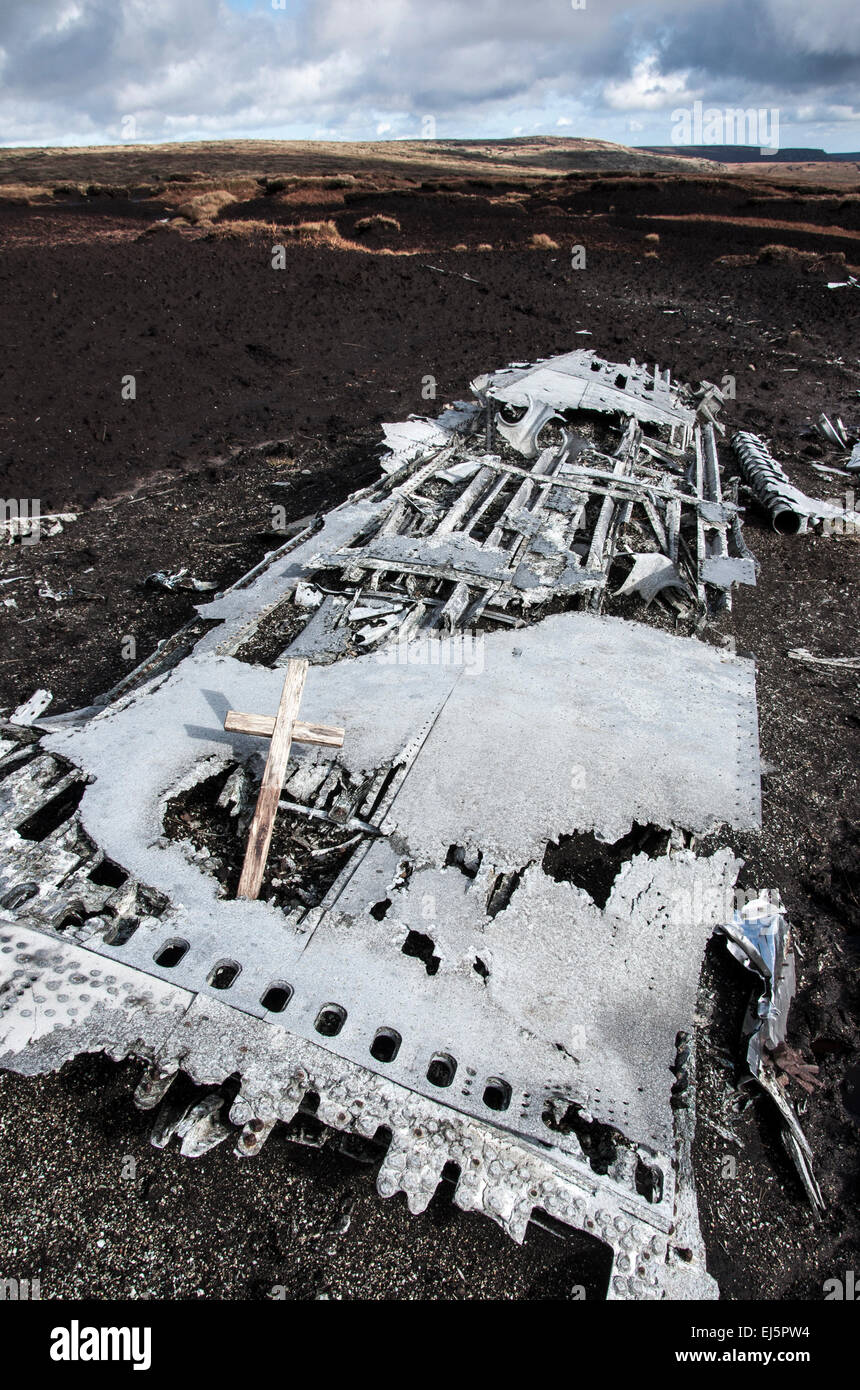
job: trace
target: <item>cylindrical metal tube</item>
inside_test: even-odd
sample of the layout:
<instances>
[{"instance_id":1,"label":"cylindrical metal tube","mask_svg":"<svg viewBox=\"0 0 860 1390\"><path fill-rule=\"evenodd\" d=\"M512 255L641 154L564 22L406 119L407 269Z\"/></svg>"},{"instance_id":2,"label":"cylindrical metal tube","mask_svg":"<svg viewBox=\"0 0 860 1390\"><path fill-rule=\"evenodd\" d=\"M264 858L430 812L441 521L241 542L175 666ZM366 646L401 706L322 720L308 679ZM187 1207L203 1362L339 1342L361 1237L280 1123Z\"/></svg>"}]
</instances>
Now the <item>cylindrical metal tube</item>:
<instances>
[{"instance_id":1,"label":"cylindrical metal tube","mask_svg":"<svg viewBox=\"0 0 860 1390\"><path fill-rule=\"evenodd\" d=\"M783 468L772 456L761 438L751 432L739 431L733 437L732 444L739 461L742 475L760 503L770 516L775 530L783 534L796 534L802 526L804 515L797 505L795 492Z\"/></svg>"}]
</instances>

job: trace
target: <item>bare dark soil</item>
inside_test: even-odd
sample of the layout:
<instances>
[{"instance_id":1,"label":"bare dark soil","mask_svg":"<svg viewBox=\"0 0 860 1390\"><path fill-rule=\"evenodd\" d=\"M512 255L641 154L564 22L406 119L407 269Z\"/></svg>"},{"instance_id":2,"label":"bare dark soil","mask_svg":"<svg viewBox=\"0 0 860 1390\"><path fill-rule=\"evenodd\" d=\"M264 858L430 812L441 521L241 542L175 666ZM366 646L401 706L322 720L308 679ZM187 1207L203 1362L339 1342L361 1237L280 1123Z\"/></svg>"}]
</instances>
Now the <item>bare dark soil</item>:
<instances>
[{"instance_id":1,"label":"bare dark soil","mask_svg":"<svg viewBox=\"0 0 860 1390\"><path fill-rule=\"evenodd\" d=\"M765 433L797 484L818 496L843 496L852 480L815 473L812 463L839 466L840 456L808 431L820 411L860 424L856 291L826 289L843 268L785 257L739 267L714 264L726 254L752 257L771 242L860 262L858 195L742 179L581 176L542 183L347 191L339 203L257 196L224 210L233 231L202 227L139 235L176 206L160 199L72 198L30 207L0 202L3 377L0 398L0 493L78 515L53 537L0 549L1 608L0 707L5 714L40 685L53 689L55 711L86 704L129 671L128 636L140 660L192 614L198 594L145 587L147 574L183 568L225 586L278 542L275 506L291 521L323 510L375 476L379 423L467 396L470 377L503 364L587 345L612 358L658 361L684 380L735 378L726 424ZM791 662L786 651L803 645L819 655L857 655L857 536L778 537L751 507L745 534L761 565L758 588L740 591L719 629L757 660L764 781L764 833L739 845L745 887L779 888L796 932L800 980L788 1039L820 1069L821 1088L808 1098L792 1083L829 1211L814 1224L763 1099L737 1111L738 1038L751 979L713 942L703 978L697 1171L710 1266L727 1298L821 1299L824 1281L860 1267L858 1195L858 718L856 673ZM135 1069L91 1057L39 1081L2 1076L0 1175L6 1218L0 1240L0 1268L7 1277L42 1271L43 1296L258 1298L283 1285L289 1297L556 1298L580 1283L596 1293L602 1267L587 1245L536 1232L521 1252L488 1223L452 1212L442 1193L424 1219L374 1197L367 1163L274 1136L255 1163L240 1164L223 1148L192 1164L147 1146L148 1123L128 1099ZM343 239L361 242L354 222L377 211L396 218L402 230L353 251L288 240L288 224L331 218ZM357 1199L348 1232L334 1233L345 1202ZM271 268L271 246L287 240L285 270ZM571 270L570 247L586 246L587 269ZM122 377L136 376L136 400L121 399ZM530 249L533 233L548 235L560 249ZM428 375L436 379L436 402L421 397ZM136 1159L136 1177L121 1179L124 1157Z\"/></svg>"}]
</instances>

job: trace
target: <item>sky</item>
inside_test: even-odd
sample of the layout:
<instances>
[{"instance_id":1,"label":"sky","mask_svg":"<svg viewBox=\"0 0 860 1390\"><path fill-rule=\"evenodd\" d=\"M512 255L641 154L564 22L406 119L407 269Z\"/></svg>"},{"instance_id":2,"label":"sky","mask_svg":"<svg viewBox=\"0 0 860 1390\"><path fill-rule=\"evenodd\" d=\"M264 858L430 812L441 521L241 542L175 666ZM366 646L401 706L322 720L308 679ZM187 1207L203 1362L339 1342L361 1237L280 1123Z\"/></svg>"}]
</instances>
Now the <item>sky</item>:
<instances>
[{"instance_id":1,"label":"sky","mask_svg":"<svg viewBox=\"0 0 860 1390\"><path fill-rule=\"evenodd\" d=\"M539 135L593 137L627 144L750 143L765 147L814 146L836 151L860 150L860 2L856 0L0 0L0 145L81 145L248 138L354 140L419 138L504 138ZM740 109L763 113L740 130L724 113Z\"/></svg>"}]
</instances>

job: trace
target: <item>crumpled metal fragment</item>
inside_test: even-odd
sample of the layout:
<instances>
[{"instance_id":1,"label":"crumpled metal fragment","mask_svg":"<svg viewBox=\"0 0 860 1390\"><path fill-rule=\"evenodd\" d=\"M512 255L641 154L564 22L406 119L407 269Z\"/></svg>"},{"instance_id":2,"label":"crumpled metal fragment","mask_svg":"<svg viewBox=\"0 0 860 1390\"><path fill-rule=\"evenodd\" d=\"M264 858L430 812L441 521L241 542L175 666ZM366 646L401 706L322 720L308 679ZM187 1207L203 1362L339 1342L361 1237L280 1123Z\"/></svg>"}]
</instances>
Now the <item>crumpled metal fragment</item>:
<instances>
[{"instance_id":1,"label":"crumpled metal fragment","mask_svg":"<svg viewBox=\"0 0 860 1390\"><path fill-rule=\"evenodd\" d=\"M536 458L539 452L538 437L541 431L548 422L559 414L556 406L547 402L533 399L529 394L525 393L525 412L520 419L512 423L500 416L496 421L496 428L499 434L526 458Z\"/></svg>"},{"instance_id":2,"label":"crumpled metal fragment","mask_svg":"<svg viewBox=\"0 0 860 1390\"><path fill-rule=\"evenodd\" d=\"M829 442L843 449L849 448L849 439L842 420L838 418L833 422L825 413L821 413L816 424L817 431Z\"/></svg>"},{"instance_id":3,"label":"crumpled metal fragment","mask_svg":"<svg viewBox=\"0 0 860 1390\"><path fill-rule=\"evenodd\" d=\"M728 949L737 960L760 977L764 984L762 991L751 999L744 1024L743 1035L749 1039L746 1056L750 1073L775 1102L783 1122L783 1142L795 1166L813 1211L817 1215L825 1209L825 1203L813 1171L811 1149L784 1089L790 1075L809 1092L817 1085L817 1067L806 1063L785 1043L789 1010L796 988L796 973L790 925L780 908L767 897L761 897L734 914L732 921L718 928L728 939Z\"/></svg>"},{"instance_id":4,"label":"crumpled metal fragment","mask_svg":"<svg viewBox=\"0 0 860 1390\"><path fill-rule=\"evenodd\" d=\"M17 726L29 726L35 723L53 699L53 692L45 688L38 688L27 700L16 708L10 717L10 724Z\"/></svg>"},{"instance_id":5,"label":"crumpled metal fragment","mask_svg":"<svg viewBox=\"0 0 860 1390\"><path fill-rule=\"evenodd\" d=\"M213 582L200 580L190 574L188 568L183 568L173 573L169 573L161 571L150 574L146 579L145 583L149 587L163 588L169 591L179 590L191 590L197 592L206 592L216 590L217 584Z\"/></svg>"},{"instance_id":6,"label":"crumpled metal fragment","mask_svg":"<svg viewBox=\"0 0 860 1390\"><path fill-rule=\"evenodd\" d=\"M684 596L689 596L689 588L680 574L672 560L658 552L635 553L633 567L623 584L614 592L614 597L630 594L640 594L647 607L658 594L667 589L678 591Z\"/></svg>"}]
</instances>

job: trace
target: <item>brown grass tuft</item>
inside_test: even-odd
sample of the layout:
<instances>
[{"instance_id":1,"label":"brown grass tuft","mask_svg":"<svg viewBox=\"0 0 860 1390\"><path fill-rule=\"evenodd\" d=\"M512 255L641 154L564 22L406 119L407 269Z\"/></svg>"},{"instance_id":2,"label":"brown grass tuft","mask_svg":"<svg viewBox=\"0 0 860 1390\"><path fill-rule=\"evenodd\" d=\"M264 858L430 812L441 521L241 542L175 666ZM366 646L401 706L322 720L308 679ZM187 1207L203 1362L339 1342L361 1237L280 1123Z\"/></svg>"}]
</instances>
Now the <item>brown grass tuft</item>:
<instances>
[{"instance_id":1,"label":"brown grass tuft","mask_svg":"<svg viewBox=\"0 0 860 1390\"><path fill-rule=\"evenodd\" d=\"M246 239L264 235L276 243L280 234L275 221L226 219L214 222L207 235L209 239L224 239L231 240Z\"/></svg>"},{"instance_id":2,"label":"brown grass tuft","mask_svg":"<svg viewBox=\"0 0 860 1390\"><path fill-rule=\"evenodd\" d=\"M190 222L194 224L213 220L223 208L236 201L235 195L224 189L217 189L204 192L180 204L177 210L178 215L185 218Z\"/></svg>"},{"instance_id":3,"label":"brown grass tuft","mask_svg":"<svg viewBox=\"0 0 860 1390\"><path fill-rule=\"evenodd\" d=\"M283 209L295 207L330 208L343 208L345 203L345 195L343 191L322 188L317 186L310 186L295 189L272 196L271 201L276 208Z\"/></svg>"},{"instance_id":4,"label":"brown grass tuft","mask_svg":"<svg viewBox=\"0 0 860 1390\"><path fill-rule=\"evenodd\" d=\"M29 206L47 201L52 197L51 190L43 186L19 184L0 185L0 201L8 202L20 206Z\"/></svg>"},{"instance_id":5,"label":"brown grass tuft","mask_svg":"<svg viewBox=\"0 0 860 1390\"><path fill-rule=\"evenodd\" d=\"M366 255L373 255L398 257L409 256L416 253L407 251L373 247L343 237L332 220L304 222L283 227L278 233L280 240L309 245L326 246L332 249L361 252Z\"/></svg>"},{"instance_id":6,"label":"brown grass tuft","mask_svg":"<svg viewBox=\"0 0 860 1390\"><path fill-rule=\"evenodd\" d=\"M339 249L348 248L352 245L342 237L335 223L331 220L319 220L299 223L284 227L284 235L307 244L324 245L335 247Z\"/></svg>"},{"instance_id":7,"label":"brown grass tuft","mask_svg":"<svg viewBox=\"0 0 860 1390\"><path fill-rule=\"evenodd\" d=\"M401 226L396 218L383 214L375 214L358 220L354 226L355 232L359 234L374 231L392 231L400 234Z\"/></svg>"},{"instance_id":8,"label":"brown grass tuft","mask_svg":"<svg viewBox=\"0 0 860 1390\"><path fill-rule=\"evenodd\" d=\"M338 190L354 188L358 180L356 175L350 174L332 176L310 175L296 175L265 177L257 180L266 196L286 193L313 188L325 190Z\"/></svg>"},{"instance_id":9,"label":"brown grass tuft","mask_svg":"<svg viewBox=\"0 0 860 1390\"><path fill-rule=\"evenodd\" d=\"M834 250L816 251L801 249L780 244L769 244L760 248L757 259L761 263L789 263L802 264L805 269L836 264L842 266L846 264L845 252Z\"/></svg>"}]
</instances>

